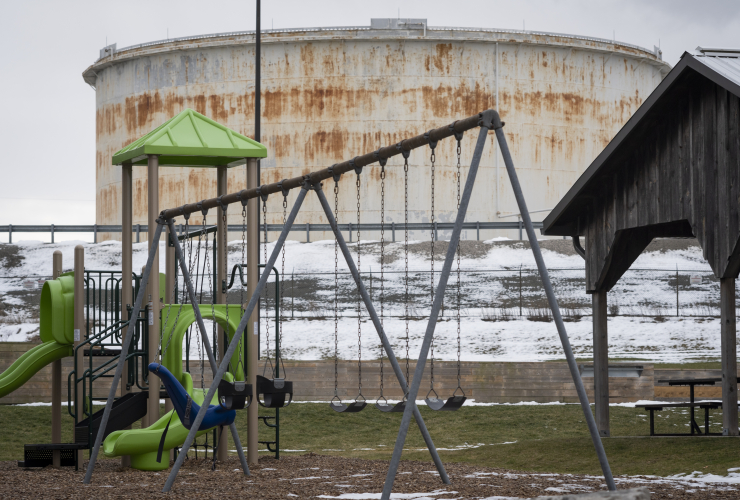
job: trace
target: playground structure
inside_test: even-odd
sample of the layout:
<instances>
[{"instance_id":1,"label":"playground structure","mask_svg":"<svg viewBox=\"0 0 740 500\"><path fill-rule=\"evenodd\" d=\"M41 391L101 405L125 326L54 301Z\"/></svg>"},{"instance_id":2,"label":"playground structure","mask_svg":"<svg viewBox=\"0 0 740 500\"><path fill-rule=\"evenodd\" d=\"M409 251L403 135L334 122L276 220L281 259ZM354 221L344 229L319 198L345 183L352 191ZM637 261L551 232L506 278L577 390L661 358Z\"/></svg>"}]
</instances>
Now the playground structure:
<instances>
[{"instance_id":1,"label":"playground structure","mask_svg":"<svg viewBox=\"0 0 740 500\"><path fill-rule=\"evenodd\" d=\"M149 214L150 245L149 254L131 315L137 316L151 287L148 280L158 267L157 250L162 233L166 227L192 304L198 303L192 284L185 255L175 235L174 217L184 216L186 221L193 212L207 215L208 210L217 208L225 232L225 212L230 204L242 204L247 238L247 295L249 300L228 346L222 341L218 347L219 365L205 336L203 340L214 375L163 490L169 491L189 449L207 416L219 409L211 404L246 331L254 332L257 303L283 247L286 237L309 191L314 191L333 230L336 241L348 265L401 388L407 394L400 428L382 497L389 498L411 417L415 418L443 481L450 482L415 403L438 316L460 238L460 232L468 206L482 152L490 130L495 131L532 247L589 429L609 490L615 487L559 310L538 245L503 132L503 124L494 110L484 112L364 155L317 172L267 185L257 186L255 158L246 156L248 177L247 189L226 195L225 177L221 175L229 161L222 161L219 168L219 196L157 213L156 199L150 199ZM428 145L433 151L439 141L455 135L460 140L463 132L479 128L475 150L460 201L453 232L435 293L425 337L410 387L396 359L374 307L322 189L322 181L333 178L336 189L343 174L355 171L358 186L363 167L379 161L383 167L388 158ZM177 164L193 164L192 152L173 153L172 127L166 124L125 149L124 173L135 162L149 165L150 193L156 192L157 170L160 160ZM271 194L282 194L285 215L288 194L291 189L301 189L258 281L257 229L259 225L259 199L265 200ZM124 364L118 363L84 482L90 483L98 453L103 441L105 426L110 416ZM247 384L251 383L258 393L256 366L256 335L247 335ZM235 427L230 425L245 475L250 473ZM251 456L256 433L251 432L251 415L256 408L249 406L248 450ZM204 118L188 110L190 121L201 143L205 144L196 124ZM134 327L129 325L123 343L121 360L134 335ZM269 390L281 389L285 381L274 374ZM193 312L202 332L205 331L200 307L193 307ZM124 209L124 234L130 234L130 215ZM218 272L225 282L225 267L221 265ZM150 336L150 353L158 351ZM156 314L149 317L150 326L158 319ZM226 137L234 143L227 128ZM240 160L230 157L231 164ZM219 424L228 424L228 418Z\"/></svg>"}]
</instances>

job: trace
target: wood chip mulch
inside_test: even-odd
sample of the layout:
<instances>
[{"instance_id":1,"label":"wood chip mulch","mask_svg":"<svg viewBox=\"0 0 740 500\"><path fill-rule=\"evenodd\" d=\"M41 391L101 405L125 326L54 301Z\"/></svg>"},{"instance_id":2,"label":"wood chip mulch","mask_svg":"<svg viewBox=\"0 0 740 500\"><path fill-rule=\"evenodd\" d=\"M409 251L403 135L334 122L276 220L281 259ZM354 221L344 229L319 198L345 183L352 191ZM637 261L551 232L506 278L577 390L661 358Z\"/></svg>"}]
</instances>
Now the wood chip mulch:
<instances>
[{"instance_id":1,"label":"wood chip mulch","mask_svg":"<svg viewBox=\"0 0 740 500\"><path fill-rule=\"evenodd\" d=\"M277 461L268 457L260 458L259 465L252 467L250 478L242 474L238 459L230 458L211 471L211 461L189 459L184 463L170 496L160 493L169 471L146 472L120 467L119 460L102 460L96 467L91 485L83 485L84 468L76 472L71 468L22 469L14 462L0 462L0 498L43 500L70 498L80 499L165 498L189 499L234 498L282 499L299 498L379 498L389 462L309 454L285 457ZM398 493L428 494L426 498L443 499L529 498L545 495L581 493L606 489L603 480L596 476L530 473L452 463L446 464L452 485L443 485L431 463L402 461L393 492ZM740 485L717 484L632 476L617 478L619 489L648 487L654 499L740 499Z\"/></svg>"}]
</instances>

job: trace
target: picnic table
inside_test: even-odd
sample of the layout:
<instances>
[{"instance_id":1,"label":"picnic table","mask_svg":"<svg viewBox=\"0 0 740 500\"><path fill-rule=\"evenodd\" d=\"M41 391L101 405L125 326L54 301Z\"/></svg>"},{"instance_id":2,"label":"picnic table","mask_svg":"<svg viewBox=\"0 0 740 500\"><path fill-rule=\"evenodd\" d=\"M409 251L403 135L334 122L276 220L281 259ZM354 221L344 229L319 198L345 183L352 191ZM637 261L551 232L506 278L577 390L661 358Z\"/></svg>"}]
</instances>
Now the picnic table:
<instances>
[{"instance_id":1,"label":"picnic table","mask_svg":"<svg viewBox=\"0 0 740 500\"><path fill-rule=\"evenodd\" d=\"M721 433L709 433L709 410L722 408L722 401L707 401L695 402L694 389L695 386L712 386L719 382L721 383L721 378L688 378L684 379L665 379L657 381L660 383L667 383L671 386L688 386L690 389L690 403L660 403L635 405L650 411L650 436L672 436L695 435L721 435ZM663 410L665 408L690 408L690 433L656 434L654 427L654 412ZM704 409L704 433L695 420L695 408Z\"/></svg>"}]
</instances>

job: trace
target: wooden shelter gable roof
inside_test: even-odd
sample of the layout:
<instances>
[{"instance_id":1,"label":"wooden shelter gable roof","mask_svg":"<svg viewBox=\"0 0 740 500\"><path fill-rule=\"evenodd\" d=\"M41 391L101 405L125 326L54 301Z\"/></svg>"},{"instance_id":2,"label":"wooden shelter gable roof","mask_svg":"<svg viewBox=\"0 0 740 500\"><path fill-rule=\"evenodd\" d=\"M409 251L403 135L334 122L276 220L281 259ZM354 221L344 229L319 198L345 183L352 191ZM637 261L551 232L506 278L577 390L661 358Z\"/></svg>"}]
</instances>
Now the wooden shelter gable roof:
<instances>
[{"instance_id":1,"label":"wooden shelter gable roof","mask_svg":"<svg viewBox=\"0 0 740 500\"><path fill-rule=\"evenodd\" d=\"M563 236L584 235L584 228L578 228L578 220L584 206L587 206L596 195L598 185L605 181L603 177L622 165L626 158L634 155L634 151L626 147L633 137L638 139L642 133L653 125L660 123L666 110L670 111L674 104L682 99L682 83L688 76L698 74L721 87L736 96L740 97L740 52L731 52L727 51L723 57L709 56L685 52L678 63L585 171L545 219L541 231L545 235Z\"/></svg>"}]
</instances>

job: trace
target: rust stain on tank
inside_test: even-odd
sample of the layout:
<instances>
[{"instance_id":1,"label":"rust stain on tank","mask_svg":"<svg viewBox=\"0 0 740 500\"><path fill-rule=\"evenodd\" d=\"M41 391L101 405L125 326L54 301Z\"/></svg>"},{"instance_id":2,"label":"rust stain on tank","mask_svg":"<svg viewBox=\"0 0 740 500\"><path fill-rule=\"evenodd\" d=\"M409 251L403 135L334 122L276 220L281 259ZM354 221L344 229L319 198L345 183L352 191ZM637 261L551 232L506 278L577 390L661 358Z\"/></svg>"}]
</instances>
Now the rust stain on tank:
<instances>
[{"instance_id":1,"label":"rust stain on tank","mask_svg":"<svg viewBox=\"0 0 740 500\"><path fill-rule=\"evenodd\" d=\"M435 55L433 59L433 63L436 69L442 73L449 74L451 61L453 57L452 52L452 44L450 43L445 44L439 43L435 47Z\"/></svg>"}]
</instances>

